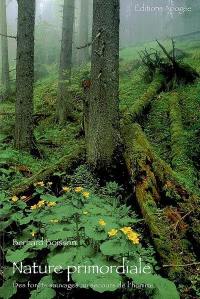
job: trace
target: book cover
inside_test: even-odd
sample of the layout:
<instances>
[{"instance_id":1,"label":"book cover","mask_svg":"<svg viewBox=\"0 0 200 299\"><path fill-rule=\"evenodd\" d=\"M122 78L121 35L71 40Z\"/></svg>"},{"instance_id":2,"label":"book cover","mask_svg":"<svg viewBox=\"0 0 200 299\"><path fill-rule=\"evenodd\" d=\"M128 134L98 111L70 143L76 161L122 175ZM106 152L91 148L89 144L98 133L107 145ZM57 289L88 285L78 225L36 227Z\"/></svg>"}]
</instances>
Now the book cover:
<instances>
[{"instance_id":1,"label":"book cover","mask_svg":"<svg viewBox=\"0 0 200 299\"><path fill-rule=\"evenodd\" d=\"M200 261L200 202L199 198L200 136L200 0L0 0L0 203L0 299L49 299L53 298L82 299L92 298L117 299L200 299L200 281L199 277Z\"/></svg>"}]
</instances>

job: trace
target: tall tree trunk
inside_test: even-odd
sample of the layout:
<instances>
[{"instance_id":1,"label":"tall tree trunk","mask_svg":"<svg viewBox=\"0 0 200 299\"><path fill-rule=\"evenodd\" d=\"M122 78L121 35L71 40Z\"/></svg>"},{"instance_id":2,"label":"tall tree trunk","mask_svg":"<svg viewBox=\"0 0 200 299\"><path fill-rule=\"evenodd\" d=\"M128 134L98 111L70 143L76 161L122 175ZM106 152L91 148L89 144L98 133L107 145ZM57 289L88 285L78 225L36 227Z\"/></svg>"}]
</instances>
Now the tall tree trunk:
<instances>
[{"instance_id":1,"label":"tall tree trunk","mask_svg":"<svg viewBox=\"0 0 200 299\"><path fill-rule=\"evenodd\" d=\"M117 152L120 141L119 126L119 0L94 0L93 5L93 13L92 56L91 83L90 93L89 114L88 140L87 145L87 158L90 165L95 169L104 171L112 167L113 162Z\"/></svg>"},{"instance_id":2,"label":"tall tree trunk","mask_svg":"<svg viewBox=\"0 0 200 299\"><path fill-rule=\"evenodd\" d=\"M20 150L24 150L31 153L34 149L33 126L33 113L34 109L33 102L33 95L34 73L34 36L35 14L35 0L18 0L18 15L17 38L17 53L16 76L16 108L15 131L15 147Z\"/></svg>"},{"instance_id":3,"label":"tall tree trunk","mask_svg":"<svg viewBox=\"0 0 200 299\"><path fill-rule=\"evenodd\" d=\"M63 124L67 119L67 118L71 117L72 111L72 104L71 95L69 89L70 82L71 78L72 56L72 50L74 19L74 0L64 0L63 15L62 35L61 48L60 58L59 75L58 89L57 108L57 115L59 123Z\"/></svg>"},{"instance_id":4,"label":"tall tree trunk","mask_svg":"<svg viewBox=\"0 0 200 299\"><path fill-rule=\"evenodd\" d=\"M0 33L2 34L1 39L1 49L2 61L1 66L2 64L1 77L2 84L5 88L5 96L7 96L9 94L10 90L9 71L9 67L8 48L8 41L6 36L7 34L7 23L6 4L6 0L1 0L0 3Z\"/></svg>"},{"instance_id":5,"label":"tall tree trunk","mask_svg":"<svg viewBox=\"0 0 200 299\"><path fill-rule=\"evenodd\" d=\"M88 44L89 32L89 4L88 0L84 0L84 1L81 0L80 22L79 25L79 42L80 46L83 46ZM83 47L85 48L79 49L79 60L80 64L83 64L89 61L89 48L87 47Z\"/></svg>"}]
</instances>

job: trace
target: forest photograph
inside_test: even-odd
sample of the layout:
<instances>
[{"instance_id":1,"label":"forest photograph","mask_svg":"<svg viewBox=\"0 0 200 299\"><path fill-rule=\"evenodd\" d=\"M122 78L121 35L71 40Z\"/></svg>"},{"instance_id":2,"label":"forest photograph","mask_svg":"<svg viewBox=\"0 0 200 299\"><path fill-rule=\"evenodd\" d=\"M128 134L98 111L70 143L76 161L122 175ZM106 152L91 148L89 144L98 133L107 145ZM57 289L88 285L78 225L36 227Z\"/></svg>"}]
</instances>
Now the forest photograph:
<instances>
[{"instance_id":1,"label":"forest photograph","mask_svg":"<svg viewBox=\"0 0 200 299\"><path fill-rule=\"evenodd\" d=\"M200 0L0 0L0 299L91 299L200 299L200 89Z\"/></svg>"}]
</instances>

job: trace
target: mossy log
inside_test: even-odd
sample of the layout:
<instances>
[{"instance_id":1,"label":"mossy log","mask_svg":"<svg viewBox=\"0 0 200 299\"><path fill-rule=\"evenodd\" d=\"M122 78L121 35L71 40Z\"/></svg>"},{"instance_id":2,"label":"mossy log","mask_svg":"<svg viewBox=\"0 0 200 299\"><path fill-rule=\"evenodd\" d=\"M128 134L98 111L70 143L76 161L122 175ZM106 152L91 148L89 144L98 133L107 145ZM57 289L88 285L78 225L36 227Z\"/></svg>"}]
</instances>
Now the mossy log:
<instances>
[{"instance_id":1,"label":"mossy log","mask_svg":"<svg viewBox=\"0 0 200 299\"><path fill-rule=\"evenodd\" d=\"M41 181L45 181L50 177L57 171L70 171L76 164L85 159L85 147L82 141L81 143L77 143L76 147L71 152L65 156L64 156L56 163L39 171L39 172L35 174L31 177L27 179L21 184L14 186L11 190L11 194L14 195L19 195L23 194L31 189L36 182Z\"/></svg>"},{"instance_id":2,"label":"mossy log","mask_svg":"<svg viewBox=\"0 0 200 299\"><path fill-rule=\"evenodd\" d=\"M173 169L187 178L188 182L192 182L190 183L195 186L197 174L195 171L194 166L187 153L187 140L186 140L184 127L182 122L182 118L180 105L180 101L179 96L177 92L173 92L170 99L169 104L170 131L171 133L171 145L172 161L171 161Z\"/></svg>"},{"instance_id":3,"label":"mossy log","mask_svg":"<svg viewBox=\"0 0 200 299\"><path fill-rule=\"evenodd\" d=\"M155 96L161 91L165 83L165 80L163 76L158 73L159 74L156 74L154 79L150 85L145 93L139 98L135 101L134 101L132 106L128 107L123 111L121 111L123 114L123 122L128 123L137 121L137 120L150 105Z\"/></svg>"},{"instance_id":4,"label":"mossy log","mask_svg":"<svg viewBox=\"0 0 200 299\"><path fill-rule=\"evenodd\" d=\"M199 205L198 197L190 192L180 181L169 165L157 157L147 139L141 128L138 124L131 124L122 128L125 146L125 158L127 169L132 181L135 192L135 197L138 203L146 223L149 228L150 233L156 249L163 263L171 267L167 267L169 276L174 279L182 277L186 278L195 270L191 268L180 267L179 265L184 265L190 263L196 263L196 254L192 247L191 240L187 238L190 232L194 238L199 233L195 231L196 227L194 222L198 217L196 209Z\"/></svg>"}]
</instances>

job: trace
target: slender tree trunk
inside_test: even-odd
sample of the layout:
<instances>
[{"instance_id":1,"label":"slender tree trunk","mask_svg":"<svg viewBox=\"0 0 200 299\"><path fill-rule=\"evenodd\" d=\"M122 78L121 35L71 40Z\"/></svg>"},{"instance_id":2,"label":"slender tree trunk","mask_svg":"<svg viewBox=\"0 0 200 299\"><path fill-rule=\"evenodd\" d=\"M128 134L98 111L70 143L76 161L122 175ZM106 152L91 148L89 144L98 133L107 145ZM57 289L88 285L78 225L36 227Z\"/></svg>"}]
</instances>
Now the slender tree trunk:
<instances>
[{"instance_id":1,"label":"slender tree trunk","mask_svg":"<svg viewBox=\"0 0 200 299\"><path fill-rule=\"evenodd\" d=\"M90 95L89 112L88 143L87 141L87 158L89 163L94 169L106 171L113 166L114 158L116 156L120 142L119 125L119 0L94 0L93 5L93 13L92 56L91 83Z\"/></svg>"},{"instance_id":2,"label":"slender tree trunk","mask_svg":"<svg viewBox=\"0 0 200 299\"><path fill-rule=\"evenodd\" d=\"M60 60L59 73L58 94L57 103L57 116L60 124L64 124L67 118L71 117L72 111L72 104L71 95L69 89L70 81L71 77L72 57L72 50L74 19L74 0L64 0L63 15L62 37L61 46Z\"/></svg>"},{"instance_id":3,"label":"slender tree trunk","mask_svg":"<svg viewBox=\"0 0 200 299\"><path fill-rule=\"evenodd\" d=\"M88 44L89 40L88 41L89 35L89 31L88 33L89 27L89 4L88 0L84 0L84 1L81 0L80 22L79 25L79 42L80 46L83 46ZM89 61L89 51L88 47L84 47L83 49L79 49L79 60L80 64L83 64Z\"/></svg>"},{"instance_id":4,"label":"slender tree trunk","mask_svg":"<svg viewBox=\"0 0 200 299\"><path fill-rule=\"evenodd\" d=\"M24 150L32 153L34 148L33 127L33 113L34 109L33 102L33 95L34 73L34 35L35 13L35 0L18 0L18 15L17 38L17 54L16 77L16 108L15 131L15 147L19 150Z\"/></svg>"},{"instance_id":5,"label":"slender tree trunk","mask_svg":"<svg viewBox=\"0 0 200 299\"><path fill-rule=\"evenodd\" d=\"M6 4L6 0L1 0L0 3L0 33L4 35L1 36L1 47L2 61L1 66L2 64L1 77L2 84L5 88L5 96L7 96L9 94L10 90L9 71L9 67L8 48L8 40L6 36L7 34L7 23Z\"/></svg>"}]
</instances>

